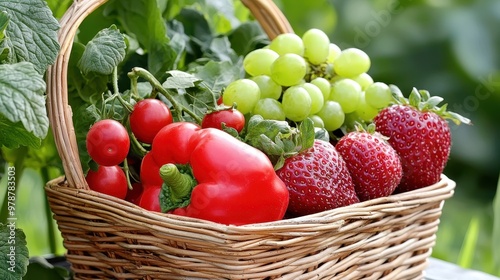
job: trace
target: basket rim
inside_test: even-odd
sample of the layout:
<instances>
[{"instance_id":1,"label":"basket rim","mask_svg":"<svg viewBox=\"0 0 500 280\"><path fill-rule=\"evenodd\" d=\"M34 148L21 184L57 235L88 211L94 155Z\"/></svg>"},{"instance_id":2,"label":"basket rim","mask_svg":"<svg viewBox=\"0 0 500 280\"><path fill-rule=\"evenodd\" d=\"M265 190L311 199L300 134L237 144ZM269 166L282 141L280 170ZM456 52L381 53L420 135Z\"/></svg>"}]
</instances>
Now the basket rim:
<instances>
[{"instance_id":1,"label":"basket rim","mask_svg":"<svg viewBox=\"0 0 500 280\"><path fill-rule=\"evenodd\" d=\"M373 199L300 217L288 218L276 221L250 224L237 226L233 225L227 225L200 219L165 213L149 211L130 202L91 190L72 188L67 186L69 182L63 176L53 179L46 184L45 189L50 201L52 195L60 199L64 197L71 198L75 197L85 199L90 207L97 206L121 213L125 216L130 215L147 219L166 222L170 224L188 225L202 229L208 229L212 231L221 232L245 231L250 232L269 231L269 229L289 228L301 228L315 224L334 229L339 228L344 223L343 218L351 218L355 215L359 215L360 220L364 217L370 218L378 213L389 213L398 214L404 208L414 208L431 203L443 203L447 199L453 196L456 183L443 174L439 182L422 188L406 192Z\"/></svg>"}]
</instances>

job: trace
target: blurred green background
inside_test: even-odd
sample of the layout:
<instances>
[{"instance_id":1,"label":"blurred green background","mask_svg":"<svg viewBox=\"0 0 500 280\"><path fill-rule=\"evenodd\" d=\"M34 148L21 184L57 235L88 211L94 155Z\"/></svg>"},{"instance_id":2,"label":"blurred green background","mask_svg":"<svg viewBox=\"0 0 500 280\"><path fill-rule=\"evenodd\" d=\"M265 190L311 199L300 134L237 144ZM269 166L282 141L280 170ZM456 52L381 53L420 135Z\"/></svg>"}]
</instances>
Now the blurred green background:
<instances>
[{"instance_id":1,"label":"blurred green background","mask_svg":"<svg viewBox=\"0 0 500 280\"><path fill-rule=\"evenodd\" d=\"M500 168L500 130L497 123L500 119L500 31L500 0L400 0L332 0L328 1L312 0L305 1L285 0L275 0L299 35L309 28L320 28L329 34L331 41L342 48L355 47L363 50L372 58L372 66L369 73L375 80L397 85L407 94L414 88L430 90L431 94L444 97L449 109L470 118L473 126L458 126L451 124L453 142L451 156L444 173L457 183L455 195L445 203L433 256L462 266L480 270L500 276L500 268L497 261L495 266L494 252L500 252L500 248L494 246L493 229L493 201L497 187ZM59 237L50 244L47 232L53 222L42 218L40 212L44 207L43 185L47 180L60 174L56 155L50 138L46 140L46 151L38 153L45 155L41 164L28 165L18 185L18 224L26 233L31 256L65 253ZM70 1L60 1L59 5L53 5L54 13L59 16Z\"/></svg>"}]
</instances>

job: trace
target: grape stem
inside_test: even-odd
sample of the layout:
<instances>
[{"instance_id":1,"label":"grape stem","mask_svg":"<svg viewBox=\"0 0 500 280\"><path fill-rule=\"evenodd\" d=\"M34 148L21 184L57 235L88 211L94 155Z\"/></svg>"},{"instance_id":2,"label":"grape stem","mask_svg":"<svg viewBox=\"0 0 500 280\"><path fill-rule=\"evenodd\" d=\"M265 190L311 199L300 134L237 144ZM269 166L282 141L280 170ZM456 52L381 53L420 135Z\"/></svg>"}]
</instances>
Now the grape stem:
<instances>
[{"instance_id":1,"label":"grape stem","mask_svg":"<svg viewBox=\"0 0 500 280\"><path fill-rule=\"evenodd\" d=\"M177 101L169 91L163 87L159 81L150 73L146 70L142 68L138 67L134 67L128 74L128 76L132 81L136 81L138 78L142 78L151 84L151 86L164 96L172 105L177 116L178 120L185 120L183 116L183 112L193 118L193 120L199 124L201 124L202 119L191 110ZM138 90L132 89L133 92ZM135 82L135 86L137 83Z\"/></svg>"}]
</instances>

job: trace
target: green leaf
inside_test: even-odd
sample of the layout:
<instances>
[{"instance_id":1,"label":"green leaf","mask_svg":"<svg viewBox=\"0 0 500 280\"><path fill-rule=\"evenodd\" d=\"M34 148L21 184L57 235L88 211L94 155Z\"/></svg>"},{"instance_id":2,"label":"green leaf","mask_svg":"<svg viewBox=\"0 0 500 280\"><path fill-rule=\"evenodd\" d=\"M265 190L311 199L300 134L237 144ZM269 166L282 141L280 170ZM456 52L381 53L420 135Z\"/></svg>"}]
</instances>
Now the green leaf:
<instances>
[{"instance_id":1,"label":"green leaf","mask_svg":"<svg viewBox=\"0 0 500 280\"><path fill-rule=\"evenodd\" d=\"M10 149L17 148L20 146L24 146L31 147L36 149L40 148L41 144L41 139L29 132L25 128L20 122L14 123L4 117L5 116L0 115L0 146L3 145Z\"/></svg>"},{"instance_id":2,"label":"green leaf","mask_svg":"<svg viewBox=\"0 0 500 280\"><path fill-rule=\"evenodd\" d=\"M227 61L221 62L211 61L204 65L194 68L192 72L193 72L195 76L202 80L204 85L213 92L216 93L220 92L231 82L237 79L244 77L244 70L241 64L233 64Z\"/></svg>"},{"instance_id":3,"label":"green leaf","mask_svg":"<svg viewBox=\"0 0 500 280\"><path fill-rule=\"evenodd\" d=\"M46 2L42 0L8 0L0 2L0 11L6 11L10 16L10 22L6 29L6 36L5 38L6 46L10 48L9 59L11 63L26 61L33 63L37 71L41 74L45 72L47 67L54 62L60 47L57 38L57 31L59 27L58 21L54 18Z\"/></svg>"},{"instance_id":4,"label":"green leaf","mask_svg":"<svg viewBox=\"0 0 500 280\"><path fill-rule=\"evenodd\" d=\"M499 177L497 185L496 194L493 203L493 224L492 243L492 248L500 248L500 177ZM495 267L500 268L500 250L493 250L493 255L494 263L496 264Z\"/></svg>"},{"instance_id":5,"label":"green leaf","mask_svg":"<svg viewBox=\"0 0 500 280\"><path fill-rule=\"evenodd\" d=\"M26 274L23 278L23 280L60 280L69 279L70 275L70 271L62 267L55 266L51 264L45 259L41 257L33 257L29 259L29 263Z\"/></svg>"},{"instance_id":6,"label":"green leaf","mask_svg":"<svg viewBox=\"0 0 500 280\"><path fill-rule=\"evenodd\" d=\"M256 22L252 21L253 22L246 22L237 27L228 37L230 41L232 47L237 54L243 56L247 54L251 51L269 44L269 39L262 29L260 25Z\"/></svg>"},{"instance_id":7,"label":"green leaf","mask_svg":"<svg viewBox=\"0 0 500 280\"><path fill-rule=\"evenodd\" d=\"M8 25L10 19L9 14L5 11L0 11L0 42L4 39L5 35L5 31Z\"/></svg>"},{"instance_id":8,"label":"green leaf","mask_svg":"<svg viewBox=\"0 0 500 280\"><path fill-rule=\"evenodd\" d=\"M480 227L479 224L479 219L477 216L473 216L470 221L458 258L457 264L465 268L470 268L475 254L478 241Z\"/></svg>"},{"instance_id":9,"label":"green leaf","mask_svg":"<svg viewBox=\"0 0 500 280\"><path fill-rule=\"evenodd\" d=\"M136 0L132 1L114 1L108 8L107 13L115 13L126 32L134 34L142 48L144 48L148 55L148 70L157 77L164 75L165 71L172 69L176 58L176 53L169 45L170 39L165 35L167 34L166 25L162 17L161 11L156 1L142 0Z\"/></svg>"},{"instance_id":10,"label":"green leaf","mask_svg":"<svg viewBox=\"0 0 500 280\"><path fill-rule=\"evenodd\" d=\"M21 122L25 129L42 140L47 134L49 123L46 111L44 94L46 86L42 76L36 71L33 64L26 62L0 65L0 114L13 123Z\"/></svg>"},{"instance_id":11,"label":"green leaf","mask_svg":"<svg viewBox=\"0 0 500 280\"><path fill-rule=\"evenodd\" d=\"M169 89L183 89L195 87L195 83L200 82L201 80L192 74L177 70L171 70L166 73L170 75L169 76L162 86Z\"/></svg>"},{"instance_id":12,"label":"green leaf","mask_svg":"<svg viewBox=\"0 0 500 280\"><path fill-rule=\"evenodd\" d=\"M0 223L0 279L9 280L17 280L22 278L26 274L29 261L29 254L27 246L25 234L21 229L16 228L15 220L13 221L8 221L6 225Z\"/></svg>"},{"instance_id":13,"label":"green leaf","mask_svg":"<svg viewBox=\"0 0 500 280\"><path fill-rule=\"evenodd\" d=\"M86 76L90 72L100 73L98 74L108 75L112 74L114 68L124 59L126 46L124 37L114 24L110 28L104 29L97 33L95 37L87 44L81 58L78 63L78 66Z\"/></svg>"}]
</instances>

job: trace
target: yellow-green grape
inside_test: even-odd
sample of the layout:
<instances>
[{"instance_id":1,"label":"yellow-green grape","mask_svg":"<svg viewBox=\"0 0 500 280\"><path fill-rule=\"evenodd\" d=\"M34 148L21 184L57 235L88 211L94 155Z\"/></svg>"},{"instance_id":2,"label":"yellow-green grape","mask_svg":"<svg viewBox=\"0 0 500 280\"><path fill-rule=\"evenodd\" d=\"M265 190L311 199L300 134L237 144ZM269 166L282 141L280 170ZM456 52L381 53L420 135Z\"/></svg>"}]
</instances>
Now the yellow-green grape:
<instances>
[{"instance_id":1,"label":"yellow-green grape","mask_svg":"<svg viewBox=\"0 0 500 280\"><path fill-rule=\"evenodd\" d=\"M271 65L279 56L275 51L268 49L257 49L252 51L246 55L243 61L243 65L244 69L248 74L252 76L265 75L271 75Z\"/></svg>"},{"instance_id":2,"label":"yellow-green grape","mask_svg":"<svg viewBox=\"0 0 500 280\"><path fill-rule=\"evenodd\" d=\"M336 130L340 128L344 122L345 118L345 114L342 109L339 103L334 101L329 100L325 102L325 103L321 110L316 114L324 121L324 128L328 131L332 131Z\"/></svg>"},{"instance_id":3,"label":"yellow-green grape","mask_svg":"<svg viewBox=\"0 0 500 280\"><path fill-rule=\"evenodd\" d=\"M334 71L339 75L343 77L352 78L368 71L370 67L371 63L369 56L363 51L359 49L355 48L349 48L343 50L337 58L333 62L334 67Z\"/></svg>"},{"instance_id":4,"label":"yellow-green grape","mask_svg":"<svg viewBox=\"0 0 500 280\"><path fill-rule=\"evenodd\" d=\"M306 89L301 86L292 86L285 90L283 94L282 101L282 106L286 116L290 120L298 122L304 120L309 114L311 110L311 99Z\"/></svg>"},{"instance_id":5,"label":"yellow-green grape","mask_svg":"<svg viewBox=\"0 0 500 280\"><path fill-rule=\"evenodd\" d=\"M237 108L241 113L245 114L250 113L253 109L255 105L260 98L260 90L258 85L253 81L249 79L240 79L232 82L227 86L223 94L223 103L228 106L233 106L231 105L236 104Z\"/></svg>"},{"instance_id":6,"label":"yellow-green grape","mask_svg":"<svg viewBox=\"0 0 500 280\"><path fill-rule=\"evenodd\" d=\"M305 76L307 67L307 63L303 57L299 55L292 53L287 53L277 58L271 66L271 76L273 80L277 83L282 86L291 86L299 84Z\"/></svg>"},{"instance_id":7,"label":"yellow-green grape","mask_svg":"<svg viewBox=\"0 0 500 280\"><path fill-rule=\"evenodd\" d=\"M260 89L261 95L261 99L266 98L278 99L281 97L282 91L282 87L273 80L270 76L266 75L261 75L253 77L249 78L253 81L256 82Z\"/></svg>"},{"instance_id":8,"label":"yellow-green grape","mask_svg":"<svg viewBox=\"0 0 500 280\"><path fill-rule=\"evenodd\" d=\"M309 115L310 114L314 114L318 112L322 107L324 103L324 98L322 93L320 89L315 85L311 83L302 83L304 84L300 84L300 86L307 90L308 93L311 99L311 107Z\"/></svg>"},{"instance_id":9,"label":"yellow-green grape","mask_svg":"<svg viewBox=\"0 0 500 280\"><path fill-rule=\"evenodd\" d=\"M283 109L282 104L276 100L271 98L263 98L265 99L260 99L256 104L253 110L252 114L255 115L261 115L264 119L273 120L284 121L286 118L285 113Z\"/></svg>"},{"instance_id":10,"label":"yellow-green grape","mask_svg":"<svg viewBox=\"0 0 500 280\"><path fill-rule=\"evenodd\" d=\"M301 37L293 33L284 33L277 36L273 39L269 45L269 48L274 51L280 55L292 53L302 56L304 55L304 45Z\"/></svg>"},{"instance_id":11,"label":"yellow-green grape","mask_svg":"<svg viewBox=\"0 0 500 280\"><path fill-rule=\"evenodd\" d=\"M331 91L329 99L338 102L342 107L344 113L350 113L356 110L358 106L361 94L362 93L361 86L356 82L351 79L342 79L332 84Z\"/></svg>"},{"instance_id":12,"label":"yellow-green grape","mask_svg":"<svg viewBox=\"0 0 500 280\"><path fill-rule=\"evenodd\" d=\"M304 47L304 57L307 58L310 63L317 65L326 62L329 54L329 49L330 41L327 35L320 29L313 28L308 30L303 34L302 39Z\"/></svg>"},{"instance_id":13,"label":"yellow-green grape","mask_svg":"<svg viewBox=\"0 0 500 280\"><path fill-rule=\"evenodd\" d=\"M313 122L313 126L319 128L324 128L324 122L322 118L317 115L310 115L309 117Z\"/></svg>"},{"instance_id":14,"label":"yellow-green grape","mask_svg":"<svg viewBox=\"0 0 500 280\"><path fill-rule=\"evenodd\" d=\"M370 75L366 73L363 73L353 78L352 79L358 83L361 87L364 92L368 87L369 86L374 83L373 79Z\"/></svg>"},{"instance_id":15,"label":"yellow-green grape","mask_svg":"<svg viewBox=\"0 0 500 280\"><path fill-rule=\"evenodd\" d=\"M317 86L321 91L323 95L323 99L326 100L328 100L330 93L331 89L331 85L329 81L326 79L322 77L317 77L311 81L311 83Z\"/></svg>"},{"instance_id":16,"label":"yellow-green grape","mask_svg":"<svg viewBox=\"0 0 500 280\"><path fill-rule=\"evenodd\" d=\"M369 86L365 91L365 97L367 104L373 107L378 109L386 107L393 101L392 93L388 85L384 83L380 82L376 82Z\"/></svg>"},{"instance_id":17,"label":"yellow-green grape","mask_svg":"<svg viewBox=\"0 0 500 280\"><path fill-rule=\"evenodd\" d=\"M366 93L362 92L359 104L355 112L358 117L363 120L367 122L368 122L372 121L374 117L378 114L378 109L375 108L366 103L365 94Z\"/></svg>"},{"instance_id":18,"label":"yellow-green grape","mask_svg":"<svg viewBox=\"0 0 500 280\"><path fill-rule=\"evenodd\" d=\"M330 43L329 46L329 53L327 59L327 63L333 63L336 58L340 55L341 51L340 47L339 47L335 44L334 43Z\"/></svg>"}]
</instances>

